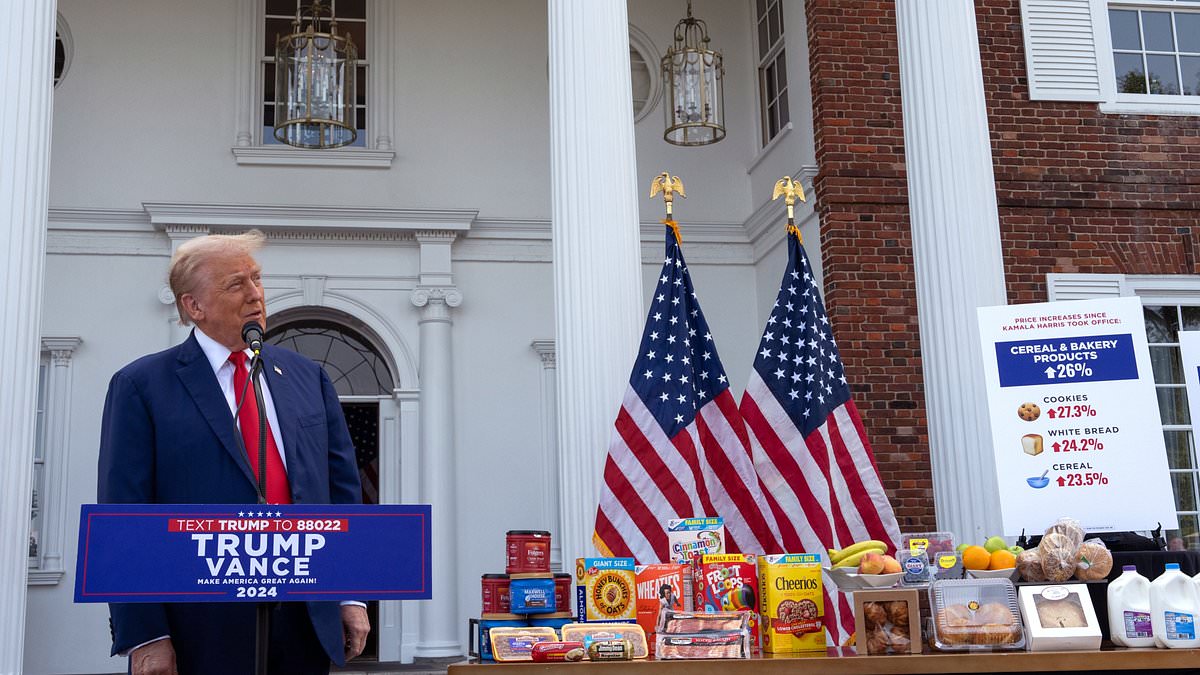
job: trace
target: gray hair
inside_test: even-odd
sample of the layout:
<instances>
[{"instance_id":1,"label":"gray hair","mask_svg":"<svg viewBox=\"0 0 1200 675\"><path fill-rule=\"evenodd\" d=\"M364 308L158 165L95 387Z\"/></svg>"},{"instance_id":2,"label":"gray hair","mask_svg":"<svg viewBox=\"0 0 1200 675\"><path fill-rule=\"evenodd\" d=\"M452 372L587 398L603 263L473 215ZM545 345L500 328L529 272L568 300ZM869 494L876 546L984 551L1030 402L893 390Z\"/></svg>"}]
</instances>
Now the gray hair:
<instances>
[{"instance_id":1,"label":"gray hair","mask_svg":"<svg viewBox=\"0 0 1200 675\"><path fill-rule=\"evenodd\" d=\"M260 230L253 229L239 235L208 235L190 239L179 246L172 257L168 272L168 282L175 299L180 325L190 325L191 321L185 310L181 299L183 295L195 292L204 281L201 270L210 260L229 255L252 255L265 245L266 237Z\"/></svg>"}]
</instances>

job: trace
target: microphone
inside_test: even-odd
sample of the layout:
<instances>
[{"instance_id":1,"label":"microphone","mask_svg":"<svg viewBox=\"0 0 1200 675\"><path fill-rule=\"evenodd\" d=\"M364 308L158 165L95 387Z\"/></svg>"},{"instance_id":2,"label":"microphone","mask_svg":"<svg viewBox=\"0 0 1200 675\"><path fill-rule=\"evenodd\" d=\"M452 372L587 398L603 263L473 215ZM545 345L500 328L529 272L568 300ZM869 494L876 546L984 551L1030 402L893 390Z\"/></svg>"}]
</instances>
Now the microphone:
<instances>
[{"instance_id":1,"label":"microphone","mask_svg":"<svg viewBox=\"0 0 1200 675\"><path fill-rule=\"evenodd\" d=\"M264 335L262 327L257 321L249 321L242 326L241 335L244 341L256 356L261 350L263 345Z\"/></svg>"}]
</instances>

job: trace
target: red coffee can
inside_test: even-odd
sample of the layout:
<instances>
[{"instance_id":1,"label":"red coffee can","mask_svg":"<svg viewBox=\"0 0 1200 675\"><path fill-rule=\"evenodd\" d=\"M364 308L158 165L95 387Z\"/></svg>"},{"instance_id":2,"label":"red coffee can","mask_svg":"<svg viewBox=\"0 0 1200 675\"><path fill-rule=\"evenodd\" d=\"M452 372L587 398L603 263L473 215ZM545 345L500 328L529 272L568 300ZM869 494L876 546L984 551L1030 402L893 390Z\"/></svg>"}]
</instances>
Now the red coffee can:
<instances>
[{"instance_id":1,"label":"red coffee can","mask_svg":"<svg viewBox=\"0 0 1200 675\"><path fill-rule=\"evenodd\" d=\"M483 574L481 579L482 593L482 614L501 614L510 612L510 582L508 574Z\"/></svg>"},{"instance_id":2,"label":"red coffee can","mask_svg":"<svg viewBox=\"0 0 1200 675\"><path fill-rule=\"evenodd\" d=\"M573 597L572 593L574 580L572 574L568 573L556 573L554 576L556 607L558 612L567 611L575 605L572 601Z\"/></svg>"},{"instance_id":3,"label":"red coffee can","mask_svg":"<svg viewBox=\"0 0 1200 675\"><path fill-rule=\"evenodd\" d=\"M534 573L550 573L550 535L549 531L516 530L506 532L507 548L507 573L511 574Z\"/></svg>"}]
</instances>

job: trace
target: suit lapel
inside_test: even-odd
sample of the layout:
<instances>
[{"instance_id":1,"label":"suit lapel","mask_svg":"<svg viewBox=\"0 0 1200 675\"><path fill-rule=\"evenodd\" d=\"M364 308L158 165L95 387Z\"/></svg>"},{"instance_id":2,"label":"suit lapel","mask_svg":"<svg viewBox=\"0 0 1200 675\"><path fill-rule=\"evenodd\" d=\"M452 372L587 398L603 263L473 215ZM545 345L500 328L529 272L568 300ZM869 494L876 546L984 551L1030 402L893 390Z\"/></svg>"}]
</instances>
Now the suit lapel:
<instances>
[{"instance_id":1,"label":"suit lapel","mask_svg":"<svg viewBox=\"0 0 1200 675\"><path fill-rule=\"evenodd\" d=\"M244 450L241 445L236 426L224 396L209 362L193 334L183 343L179 356L180 366L177 370L177 374L202 415L225 449L232 457L250 483L256 485L255 479Z\"/></svg>"},{"instance_id":2,"label":"suit lapel","mask_svg":"<svg viewBox=\"0 0 1200 675\"><path fill-rule=\"evenodd\" d=\"M298 432L298 417L296 412L302 409L302 398L296 390L296 384L293 379L284 374L282 369L276 370L277 363L274 357L278 352L269 345L264 345L262 354L263 364L262 372L266 380L274 406L282 440L284 457L288 471L289 483L293 486L297 485L297 477L292 473L302 465L297 455L296 441Z\"/></svg>"}]
</instances>

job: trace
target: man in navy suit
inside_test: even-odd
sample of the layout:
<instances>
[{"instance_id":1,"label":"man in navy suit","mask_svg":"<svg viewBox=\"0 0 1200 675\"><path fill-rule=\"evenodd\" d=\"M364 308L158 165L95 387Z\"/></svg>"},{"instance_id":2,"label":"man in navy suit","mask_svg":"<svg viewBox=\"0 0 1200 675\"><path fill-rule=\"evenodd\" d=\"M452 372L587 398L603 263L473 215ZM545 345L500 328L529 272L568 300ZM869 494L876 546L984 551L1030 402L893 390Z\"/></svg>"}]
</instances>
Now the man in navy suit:
<instances>
[{"instance_id":1,"label":"man in navy suit","mask_svg":"<svg viewBox=\"0 0 1200 675\"><path fill-rule=\"evenodd\" d=\"M234 417L248 374L241 327L251 320L264 325L265 309L260 267L253 257L266 238L257 230L239 236L211 235L184 242L171 260L169 279L182 323L196 326L184 343L133 362L113 375L105 404L99 456L98 495L100 503L176 503L253 504L257 502L257 441L245 444L243 433L257 440L257 413L251 389L247 403L255 412ZM293 352L266 344L262 350L264 406L268 423L267 500L271 503L339 504L361 502L361 490L355 454L334 387L319 365ZM255 606L248 603L110 604L114 654L128 654L130 671L137 675L251 673L254 665ZM271 610L270 670L274 673L328 673L331 660L339 665L361 652L370 626L362 603L276 603Z\"/></svg>"}]
</instances>

